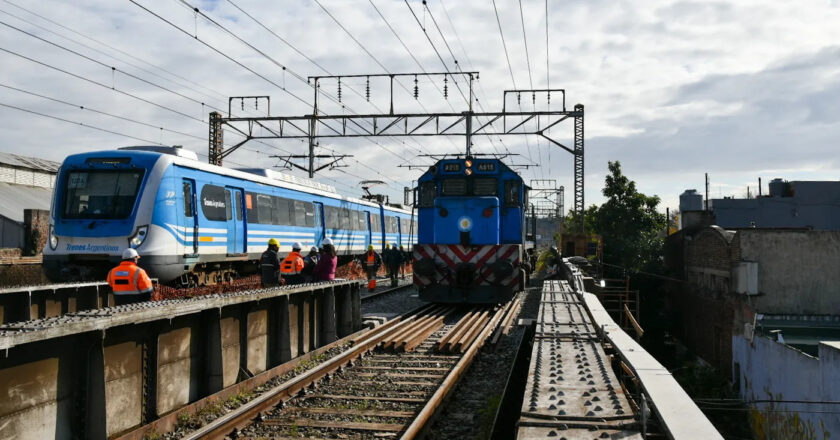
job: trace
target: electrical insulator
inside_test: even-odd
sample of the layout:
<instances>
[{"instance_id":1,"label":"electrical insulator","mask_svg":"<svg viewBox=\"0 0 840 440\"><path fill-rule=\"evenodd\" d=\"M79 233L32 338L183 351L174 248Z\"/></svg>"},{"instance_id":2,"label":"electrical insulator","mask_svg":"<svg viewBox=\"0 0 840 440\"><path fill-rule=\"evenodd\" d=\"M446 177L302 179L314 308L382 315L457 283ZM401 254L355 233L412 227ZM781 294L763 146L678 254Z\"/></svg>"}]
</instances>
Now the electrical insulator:
<instances>
[{"instance_id":1,"label":"electrical insulator","mask_svg":"<svg viewBox=\"0 0 840 440\"><path fill-rule=\"evenodd\" d=\"M517 104L521 104L521 94L519 93L517 93Z\"/></svg>"},{"instance_id":2,"label":"electrical insulator","mask_svg":"<svg viewBox=\"0 0 840 440\"><path fill-rule=\"evenodd\" d=\"M547 101L549 105L550 103L551 95L550 90L547 94Z\"/></svg>"},{"instance_id":3,"label":"electrical insulator","mask_svg":"<svg viewBox=\"0 0 840 440\"><path fill-rule=\"evenodd\" d=\"M536 93L534 92L532 92L532 104L536 105L535 104L536 98Z\"/></svg>"},{"instance_id":4,"label":"electrical insulator","mask_svg":"<svg viewBox=\"0 0 840 440\"><path fill-rule=\"evenodd\" d=\"M341 81L339 77L338 84L338 91L337 89L338 101L341 102L342 100L342 96Z\"/></svg>"},{"instance_id":5,"label":"electrical insulator","mask_svg":"<svg viewBox=\"0 0 840 440\"><path fill-rule=\"evenodd\" d=\"M448 98L448 79L446 75L444 77L444 86L443 93L445 98Z\"/></svg>"},{"instance_id":6,"label":"electrical insulator","mask_svg":"<svg viewBox=\"0 0 840 440\"><path fill-rule=\"evenodd\" d=\"M370 99L370 79L371 78L367 77L366 82L366 99L369 103Z\"/></svg>"},{"instance_id":7,"label":"electrical insulator","mask_svg":"<svg viewBox=\"0 0 840 440\"><path fill-rule=\"evenodd\" d=\"M242 98L241 100L240 98L241 106L241 110L244 111L244 98Z\"/></svg>"},{"instance_id":8,"label":"electrical insulator","mask_svg":"<svg viewBox=\"0 0 840 440\"><path fill-rule=\"evenodd\" d=\"M416 75L415 74L414 83L414 98L415 100L418 99L419 93L418 80Z\"/></svg>"}]
</instances>

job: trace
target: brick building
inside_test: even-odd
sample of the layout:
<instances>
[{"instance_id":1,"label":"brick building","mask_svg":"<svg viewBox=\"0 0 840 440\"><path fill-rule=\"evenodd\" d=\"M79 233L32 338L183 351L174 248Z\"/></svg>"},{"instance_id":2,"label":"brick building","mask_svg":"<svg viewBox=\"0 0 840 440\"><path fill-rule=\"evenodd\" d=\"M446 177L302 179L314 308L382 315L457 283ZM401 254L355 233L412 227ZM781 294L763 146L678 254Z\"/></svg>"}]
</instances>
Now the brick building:
<instances>
[{"instance_id":1,"label":"brick building","mask_svg":"<svg viewBox=\"0 0 840 440\"><path fill-rule=\"evenodd\" d=\"M767 392L787 400L808 401L840 401L840 387L826 387L840 380L840 322L840 231L827 231L754 228L727 230L715 225L681 230L666 239L666 265L671 276L684 281L669 285L675 316L675 334L697 355L731 378L733 384L745 399L767 399ZM822 416L828 413L812 404L791 405L789 409L801 412L800 416L818 426L840 429L840 416ZM818 395L807 390L820 390Z\"/></svg>"}]
</instances>

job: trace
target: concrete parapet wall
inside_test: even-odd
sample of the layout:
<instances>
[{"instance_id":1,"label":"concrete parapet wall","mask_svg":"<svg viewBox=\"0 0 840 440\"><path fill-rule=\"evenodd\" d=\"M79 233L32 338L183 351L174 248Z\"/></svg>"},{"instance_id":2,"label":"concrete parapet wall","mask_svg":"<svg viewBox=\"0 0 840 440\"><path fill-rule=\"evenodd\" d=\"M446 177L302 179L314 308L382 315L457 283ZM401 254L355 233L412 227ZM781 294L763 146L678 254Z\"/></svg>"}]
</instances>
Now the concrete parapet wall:
<instances>
[{"instance_id":1,"label":"concrete parapet wall","mask_svg":"<svg viewBox=\"0 0 840 440\"><path fill-rule=\"evenodd\" d=\"M739 375L736 380L741 396L746 400L772 400L776 402L764 402L751 405L761 413L753 422L761 425L768 438L781 438L782 433L773 430L781 425L780 419L790 419L797 413L802 426L809 424L815 428L816 438L823 438L824 431L833 434L840 432L840 417L835 403L840 400L840 342L820 342L818 357L814 357L792 347L763 336L757 336L751 341L740 335L732 337L733 357L733 375Z\"/></svg>"},{"instance_id":2,"label":"concrete parapet wall","mask_svg":"<svg viewBox=\"0 0 840 440\"><path fill-rule=\"evenodd\" d=\"M323 285L262 290L251 294L214 295L206 298L167 301L100 310L26 323L26 327L0 326L0 388L5 394L0 397L0 438L105 438L126 432L238 382L277 366L295 356L307 353L361 328L361 320L354 318L353 310L359 308L359 285L356 281Z\"/></svg>"}]
</instances>

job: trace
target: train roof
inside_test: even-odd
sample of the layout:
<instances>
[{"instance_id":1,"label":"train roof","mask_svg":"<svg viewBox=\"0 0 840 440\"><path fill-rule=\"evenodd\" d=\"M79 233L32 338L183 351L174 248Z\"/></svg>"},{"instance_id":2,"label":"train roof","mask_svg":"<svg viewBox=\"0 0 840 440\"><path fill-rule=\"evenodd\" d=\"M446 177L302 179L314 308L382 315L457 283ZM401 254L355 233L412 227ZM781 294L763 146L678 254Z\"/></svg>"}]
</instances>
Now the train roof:
<instances>
[{"instance_id":1,"label":"train roof","mask_svg":"<svg viewBox=\"0 0 840 440\"><path fill-rule=\"evenodd\" d=\"M307 193L341 200L371 207L378 207L379 205L365 200L344 196L336 192L334 187L308 179L283 174L273 170L255 169L240 170L222 167L199 161L194 152L180 148L161 146L134 146L121 148L116 150L102 150L71 155L66 157L64 162L74 159L85 159L91 157L100 157L104 154L117 154L121 156L144 156L151 157L155 156L169 163L221 175ZM411 215L410 211L382 205L385 210ZM276 178L280 176L286 176L283 178Z\"/></svg>"}]
</instances>

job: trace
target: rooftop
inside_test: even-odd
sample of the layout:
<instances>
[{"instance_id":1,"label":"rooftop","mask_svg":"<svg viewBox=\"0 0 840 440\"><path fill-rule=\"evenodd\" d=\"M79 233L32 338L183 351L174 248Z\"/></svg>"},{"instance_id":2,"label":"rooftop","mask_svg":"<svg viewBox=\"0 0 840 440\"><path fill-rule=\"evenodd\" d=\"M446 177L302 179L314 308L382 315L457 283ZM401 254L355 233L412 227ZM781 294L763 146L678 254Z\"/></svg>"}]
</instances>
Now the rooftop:
<instances>
[{"instance_id":1,"label":"rooftop","mask_svg":"<svg viewBox=\"0 0 840 440\"><path fill-rule=\"evenodd\" d=\"M16 167L53 173L57 172L61 164L50 160L24 156L10 153L0 152L0 164Z\"/></svg>"}]
</instances>

